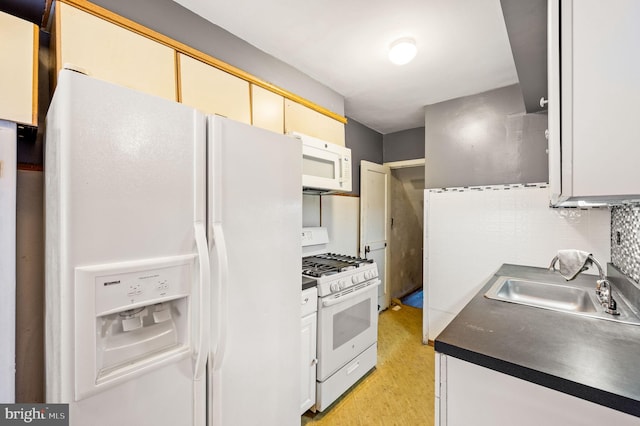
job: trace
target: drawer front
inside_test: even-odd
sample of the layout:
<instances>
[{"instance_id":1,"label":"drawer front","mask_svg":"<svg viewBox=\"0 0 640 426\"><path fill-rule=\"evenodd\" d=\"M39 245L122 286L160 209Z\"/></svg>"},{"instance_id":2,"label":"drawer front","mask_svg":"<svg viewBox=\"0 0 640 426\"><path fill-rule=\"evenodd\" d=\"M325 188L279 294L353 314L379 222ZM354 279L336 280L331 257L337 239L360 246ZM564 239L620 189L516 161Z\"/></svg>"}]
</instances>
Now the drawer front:
<instances>
[{"instance_id":1,"label":"drawer front","mask_svg":"<svg viewBox=\"0 0 640 426\"><path fill-rule=\"evenodd\" d=\"M301 318L309 314L317 311L317 288L313 287L302 291L301 298Z\"/></svg>"}]
</instances>

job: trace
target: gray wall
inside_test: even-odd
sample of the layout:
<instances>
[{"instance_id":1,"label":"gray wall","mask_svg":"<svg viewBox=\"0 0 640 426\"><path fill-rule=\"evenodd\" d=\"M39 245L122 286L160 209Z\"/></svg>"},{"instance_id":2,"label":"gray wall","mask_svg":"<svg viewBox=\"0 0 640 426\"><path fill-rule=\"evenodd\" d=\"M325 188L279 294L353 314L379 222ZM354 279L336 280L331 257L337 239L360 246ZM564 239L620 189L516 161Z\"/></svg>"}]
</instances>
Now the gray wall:
<instances>
[{"instance_id":1,"label":"gray wall","mask_svg":"<svg viewBox=\"0 0 640 426\"><path fill-rule=\"evenodd\" d=\"M340 115L344 115L344 97L303 73L253 46L218 26L212 24L193 12L170 0L91 0L96 4L223 61L241 69L253 75L322 106Z\"/></svg>"},{"instance_id":2,"label":"gray wall","mask_svg":"<svg viewBox=\"0 0 640 426\"><path fill-rule=\"evenodd\" d=\"M43 172L20 170L17 175L17 192L16 207L17 211L16 230L16 387L16 402L45 402L45 391L44 326L45 322L44 265L44 177Z\"/></svg>"},{"instance_id":3,"label":"gray wall","mask_svg":"<svg viewBox=\"0 0 640 426\"><path fill-rule=\"evenodd\" d=\"M538 112L544 110L539 104L540 97L547 98L547 0L500 0L515 65L527 112Z\"/></svg>"},{"instance_id":4,"label":"gray wall","mask_svg":"<svg viewBox=\"0 0 640 426\"><path fill-rule=\"evenodd\" d=\"M424 158L425 150L425 127L421 127L383 135L383 156L384 162L391 162Z\"/></svg>"},{"instance_id":5,"label":"gray wall","mask_svg":"<svg viewBox=\"0 0 640 426\"><path fill-rule=\"evenodd\" d=\"M360 196L360 161L364 160L377 163L382 164L383 160L383 135L371 129L352 119L348 118L347 124L345 128L345 143L347 147L351 149L352 157L352 194Z\"/></svg>"},{"instance_id":6,"label":"gray wall","mask_svg":"<svg viewBox=\"0 0 640 426\"><path fill-rule=\"evenodd\" d=\"M426 161L425 174L426 188L432 188L500 184L542 182L548 182L548 160L546 152L547 144L544 132L547 126L547 114L525 114L523 99L518 84L483 93L451 100L425 107L425 151Z\"/></svg>"}]
</instances>

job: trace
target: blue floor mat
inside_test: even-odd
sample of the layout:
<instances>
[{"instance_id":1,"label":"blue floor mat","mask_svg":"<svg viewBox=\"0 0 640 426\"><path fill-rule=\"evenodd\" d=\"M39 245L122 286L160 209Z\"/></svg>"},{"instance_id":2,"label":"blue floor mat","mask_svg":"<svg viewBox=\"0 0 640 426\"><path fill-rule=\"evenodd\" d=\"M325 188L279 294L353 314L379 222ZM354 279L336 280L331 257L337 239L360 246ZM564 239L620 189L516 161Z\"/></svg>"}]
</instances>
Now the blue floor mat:
<instances>
[{"instance_id":1,"label":"blue floor mat","mask_svg":"<svg viewBox=\"0 0 640 426\"><path fill-rule=\"evenodd\" d=\"M402 304L422 309L423 307L423 290L421 289L419 290L414 292L408 295L401 299Z\"/></svg>"}]
</instances>

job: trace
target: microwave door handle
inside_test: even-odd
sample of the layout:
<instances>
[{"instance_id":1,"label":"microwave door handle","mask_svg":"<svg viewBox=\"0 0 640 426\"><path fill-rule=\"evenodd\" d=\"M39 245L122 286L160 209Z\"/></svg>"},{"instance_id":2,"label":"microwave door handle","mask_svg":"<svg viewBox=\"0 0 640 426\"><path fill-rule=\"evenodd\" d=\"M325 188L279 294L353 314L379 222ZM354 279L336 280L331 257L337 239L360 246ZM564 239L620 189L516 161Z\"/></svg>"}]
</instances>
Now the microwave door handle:
<instances>
[{"instance_id":1,"label":"microwave door handle","mask_svg":"<svg viewBox=\"0 0 640 426\"><path fill-rule=\"evenodd\" d=\"M360 289L346 295L334 299L326 300L322 300L322 306L327 307L335 305L351 299L356 297L369 290L372 286L376 286L382 283L380 280L376 280L365 286Z\"/></svg>"}]
</instances>

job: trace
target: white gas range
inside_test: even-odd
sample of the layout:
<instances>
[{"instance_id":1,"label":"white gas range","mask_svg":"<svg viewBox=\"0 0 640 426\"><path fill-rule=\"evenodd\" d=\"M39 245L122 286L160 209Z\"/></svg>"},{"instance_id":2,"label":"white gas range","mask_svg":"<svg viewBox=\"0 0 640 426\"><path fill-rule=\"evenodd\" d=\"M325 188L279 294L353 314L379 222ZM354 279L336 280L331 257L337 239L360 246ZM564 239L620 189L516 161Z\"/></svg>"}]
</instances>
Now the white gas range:
<instances>
[{"instance_id":1,"label":"white gas range","mask_svg":"<svg viewBox=\"0 0 640 426\"><path fill-rule=\"evenodd\" d=\"M376 263L371 260L325 252L328 236L326 228L303 228L303 244L302 273L303 282L315 281L318 293L317 368L316 399L315 409L323 411L377 364L377 331L378 319L377 288L380 282Z\"/></svg>"}]
</instances>

